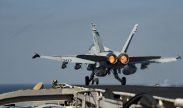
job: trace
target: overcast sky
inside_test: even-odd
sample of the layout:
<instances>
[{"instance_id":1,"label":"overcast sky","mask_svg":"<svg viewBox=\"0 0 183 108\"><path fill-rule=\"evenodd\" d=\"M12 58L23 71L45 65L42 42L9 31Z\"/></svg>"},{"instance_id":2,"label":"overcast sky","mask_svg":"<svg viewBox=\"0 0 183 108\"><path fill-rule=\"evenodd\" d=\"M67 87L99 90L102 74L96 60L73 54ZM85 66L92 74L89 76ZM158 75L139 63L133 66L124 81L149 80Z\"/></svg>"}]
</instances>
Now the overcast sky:
<instances>
[{"instance_id":1,"label":"overcast sky","mask_svg":"<svg viewBox=\"0 0 183 108\"><path fill-rule=\"evenodd\" d=\"M84 64L82 70L74 71L74 64L69 64L67 69L63 70L60 68L62 63L58 62L40 59L32 60L31 58L34 52L50 55L71 55L87 53L89 46L93 43L90 22L95 22L98 30L100 33L104 45L114 50L120 50L125 42L134 24L138 23L139 25L138 31L133 40L128 51L130 56L157 55L166 56L172 56L183 55L183 0L154 0L150 1L146 0L117 0L113 1L105 0L92 0L88 1L84 0L59 0L55 1L51 0L0 0L0 84L15 83L38 83L36 82L50 83L54 78L61 82L72 84L84 84L84 79L85 75L90 75L90 72L86 71L86 67ZM183 62L179 61L180 62L175 62L163 64L151 64L148 69L144 70L139 69L136 73L127 77L127 84L142 84L153 85L158 83L183 84L182 78L183 74L182 68ZM99 80L101 84L119 84L119 81L115 80L112 74Z\"/></svg>"}]
</instances>

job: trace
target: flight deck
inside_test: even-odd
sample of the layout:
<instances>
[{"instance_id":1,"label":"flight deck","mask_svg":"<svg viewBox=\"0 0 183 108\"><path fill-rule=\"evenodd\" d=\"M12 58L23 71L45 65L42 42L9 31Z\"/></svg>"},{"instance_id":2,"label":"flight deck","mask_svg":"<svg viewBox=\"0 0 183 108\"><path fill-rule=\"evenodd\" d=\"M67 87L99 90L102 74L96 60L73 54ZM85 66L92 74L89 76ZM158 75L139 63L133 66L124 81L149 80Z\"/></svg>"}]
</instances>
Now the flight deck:
<instances>
[{"instance_id":1,"label":"flight deck","mask_svg":"<svg viewBox=\"0 0 183 108\"><path fill-rule=\"evenodd\" d=\"M31 108L44 108L46 107L53 108L51 107L70 108L122 108L172 108L183 107L183 97L182 90L183 92L183 87L172 87L150 86L137 86L129 85L127 86L115 85L83 86L82 85L78 86L74 86L66 84L61 84L55 88L56 87L50 88L42 88L45 87L38 84L33 89L19 90L11 92L0 94L0 105L3 106L10 106L13 108L12 106L31 106Z\"/></svg>"}]
</instances>

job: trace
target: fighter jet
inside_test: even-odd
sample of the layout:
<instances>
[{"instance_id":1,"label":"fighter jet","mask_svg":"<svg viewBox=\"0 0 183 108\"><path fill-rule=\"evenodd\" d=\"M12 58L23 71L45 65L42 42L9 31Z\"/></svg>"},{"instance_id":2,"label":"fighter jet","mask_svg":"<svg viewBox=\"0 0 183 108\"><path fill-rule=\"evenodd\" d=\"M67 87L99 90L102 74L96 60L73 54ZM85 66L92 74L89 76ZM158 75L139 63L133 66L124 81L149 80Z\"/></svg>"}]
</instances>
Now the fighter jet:
<instances>
[{"instance_id":1,"label":"fighter jet","mask_svg":"<svg viewBox=\"0 0 183 108\"><path fill-rule=\"evenodd\" d=\"M113 73L114 77L122 84L120 85L126 85L126 77L119 78L119 74L123 73L125 75L129 75L134 74L137 70L136 64L140 64L140 69L145 69L152 63L163 63L176 61L182 58L179 56L175 57L171 57L151 56L129 56L127 52L130 44L137 30L138 24L135 24L126 42L120 51L113 51L103 45L99 32L98 32L94 23L91 23L92 28L93 40L93 44L89 47L89 51L87 54L83 54L70 56L49 56L41 55L37 53L34 54L33 59L38 58L48 59L52 60L61 61L62 63L61 68L64 69L66 68L68 63L75 63L75 67L74 67L76 70L81 69L81 64L86 64L87 66L87 70L92 72L91 73L90 77L88 76L85 77L85 85L89 85L90 83L94 84L94 80L98 85L99 81L97 77L96 79L95 76L99 77L103 77L110 74L111 73Z\"/></svg>"}]
</instances>

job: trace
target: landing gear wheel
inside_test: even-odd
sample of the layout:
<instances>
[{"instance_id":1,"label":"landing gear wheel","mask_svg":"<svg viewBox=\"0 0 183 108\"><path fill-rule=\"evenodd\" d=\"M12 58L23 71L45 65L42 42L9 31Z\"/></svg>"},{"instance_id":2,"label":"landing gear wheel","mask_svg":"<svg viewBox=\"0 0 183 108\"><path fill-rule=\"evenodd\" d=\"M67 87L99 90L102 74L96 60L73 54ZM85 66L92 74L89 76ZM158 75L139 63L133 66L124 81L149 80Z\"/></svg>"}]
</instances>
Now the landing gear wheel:
<instances>
[{"instance_id":1,"label":"landing gear wheel","mask_svg":"<svg viewBox=\"0 0 183 108\"><path fill-rule=\"evenodd\" d=\"M89 80L89 76L85 76L85 85L88 86L90 81Z\"/></svg>"},{"instance_id":2,"label":"landing gear wheel","mask_svg":"<svg viewBox=\"0 0 183 108\"><path fill-rule=\"evenodd\" d=\"M126 77L122 77L122 82L121 83L122 85L126 85Z\"/></svg>"}]
</instances>

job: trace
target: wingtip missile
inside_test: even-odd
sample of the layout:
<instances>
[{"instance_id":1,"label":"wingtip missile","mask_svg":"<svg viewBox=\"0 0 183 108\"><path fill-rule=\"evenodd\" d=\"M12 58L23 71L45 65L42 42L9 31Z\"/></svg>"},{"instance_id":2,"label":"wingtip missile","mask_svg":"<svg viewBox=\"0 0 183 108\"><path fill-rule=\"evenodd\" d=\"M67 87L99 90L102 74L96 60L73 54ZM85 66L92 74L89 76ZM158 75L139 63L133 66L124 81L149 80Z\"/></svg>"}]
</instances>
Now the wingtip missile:
<instances>
[{"instance_id":1,"label":"wingtip missile","mask_svg":"<svg viewBox=\"0 0 183 108\"><path fill-rule=\"evenodd\" d=\"M183 58L181 56L177 56L176 59L179 60Z\"/></svg>"},{"instance_id":2,"label":"wingtip missile","mask_svg":"<svg viewBox=\"0 0 183 108\"><path fill-rule=\"evenodd\" d=\"M40 58L40 55L38 53L34 53L34 56L33 54L32 59L39 58Z\"/></svg>"}]
</instances>

